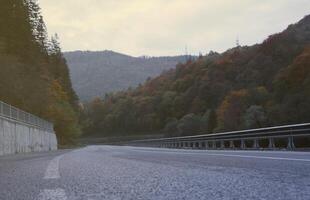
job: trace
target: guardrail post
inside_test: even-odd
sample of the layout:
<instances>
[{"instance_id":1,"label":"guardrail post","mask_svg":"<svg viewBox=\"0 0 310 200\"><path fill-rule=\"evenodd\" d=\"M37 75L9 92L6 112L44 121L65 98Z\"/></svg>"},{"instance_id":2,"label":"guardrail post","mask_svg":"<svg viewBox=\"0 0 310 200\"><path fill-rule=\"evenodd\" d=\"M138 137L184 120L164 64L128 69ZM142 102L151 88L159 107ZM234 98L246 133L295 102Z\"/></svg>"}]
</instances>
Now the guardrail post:
<instances>
[{"instance_id":1,"label":"guardrail post","mask_svg":"<svg viewBox=\"0 0 310 200\"><path fill-rule=\"evenodd\" d=\"M213 141L212 144L212 148L215 149L216 149L216 141Z\"/></svg>"},{"instance_id":2,"label":"guardrail post","mask_svg":"<svg viewBox=\"0 0 310 200\"><path fill-rule=\"evenodd\" d=\"M234 142L235 141L231 140L229 146L230 148L234 149Z\"/></svg>"},{"instance_id":3,"label":"guardrail post","mask_svg":"<svg viewBox=\"0 0 310 200\"><path fill-rule=\"evenodd\" d=\"M209 147L209 142L207 141L205 141L205 149L208 149Z\"/></svg>"},{"instance_id":4,"label":"guardrail post","mask_svg":"<svg viewBox=\"0 0 310 200\"><path fill-rule=\"evenodd\" d=\"M220 142L220 148L223 149L225 148L224 141L222 139Z\"/></svg>"},{"instance_id":5,"label":"guardrail post","mask_svg":"<svg viewBox=\"0 0 310 200\"><path fill-rule=\"evenodd\" d=\"M245 148L245 141L242 139L241 138L241 143L240 148L243 149Z\"/></svg>"},{"instance_id":6,"label":"guardrail post","mask_svg":"<svg viewBox=\"0 0 310 200\"><path fill-rule=\"evenodd\" d=\"M259 148L259 144L258 139L254 139L253 142L253 148L258 149Z\"/></svg>"},{"instance_id":7,"label":"guardrail post","mask_svg":"<svg viewBox=\"0 0 310 200\"><path fill-rule=\"evenodd\" d=\"M292 150L295 148L294 141L292 136L289 136L288 138L288 142L287 149Z\"/></svg>"},{"instance_id":8,"label":"guardrail post","mask_svg":"<svg viewBox=\"0 0 310 200\"><path fill-rule=\"evenodd\" d=\"M269 144L268 146L270 149L274 149L275 147L274 138L269 138Z\"/></svg>"}]
</instances>

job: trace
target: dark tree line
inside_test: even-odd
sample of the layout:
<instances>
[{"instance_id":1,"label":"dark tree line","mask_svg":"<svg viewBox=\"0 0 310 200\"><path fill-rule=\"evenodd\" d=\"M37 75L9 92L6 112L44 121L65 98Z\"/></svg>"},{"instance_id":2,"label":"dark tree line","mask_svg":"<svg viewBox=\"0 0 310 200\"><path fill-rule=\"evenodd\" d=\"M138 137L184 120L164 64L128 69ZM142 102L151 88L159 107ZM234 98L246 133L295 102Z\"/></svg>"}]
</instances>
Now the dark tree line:
<instances>
[{"instance_id":1,"label":"dark tree line","mask_svg":"<svg viewBox=\"0 0 310 200\"><path fill-rule=\"evenodd\" d=\"M72 88L67 65L65 60L62 54L57 35L49 39L45 24L38 4L36 0L1 0L0 11L0 101L1 100L49 120L55 124L55 130L61 144L72 142L80 132L78 124L78 100Z\"/></svg>"},{"instance_id":2,"label":"dark tree line","mask_svg":"<svg viewBox=\"0 0 310 200\"><path fill-rule=\"evenodd\" d=\"M297 24L291 25L283 32L271 36L261 44L248 47L237 47L229 50L222 54L211 52L195 61L190 61L186 63L177 65L176 69L165 72L158 77L147 81L135 89L109 94L103 99L96 99L86 105L84 109L84 132L90 134L95 133L105 135L123 134L127 135L140 133L144 134L163 131L168 135L186 135L253 128L296 123L310 122L310 62L310 16L307 16Z\"/></svg>"}]
</instances>

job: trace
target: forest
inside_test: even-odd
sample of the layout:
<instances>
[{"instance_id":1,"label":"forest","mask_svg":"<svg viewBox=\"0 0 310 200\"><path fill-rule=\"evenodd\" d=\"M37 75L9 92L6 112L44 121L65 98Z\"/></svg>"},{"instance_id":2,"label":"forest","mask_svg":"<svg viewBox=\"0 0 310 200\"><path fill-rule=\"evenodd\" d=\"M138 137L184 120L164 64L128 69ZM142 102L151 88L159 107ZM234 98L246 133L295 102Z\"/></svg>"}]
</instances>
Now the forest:
<instances>
[{"instance_id":1,"label":"forest","mask_svg":"<svg viewBox=\"0 0 310 200\"><path fill-rule=\"evenodd\" d=\"M62 54L57 35L49 38L39 5L36 0L7 0L1 1L0 14L0 64L1 68L0 79L0 100L48 120L54 123L54 128L60 144L66 144L73 143L81 132L78 122L79 114L78 98L72 88L67 65L65 60Z\"/></svg>"},{"instance_id":2,"label":"forest","mask_svg":"<svg viewBox=\"0 0 310 200\"><path fill-rule=\"evenodd\" d=\"M165 72L155 78L148 80L137 88L108 94L103 98L96 98L84 106L82 115L83 121L83 129L86 136L96 135L105 136L147 134L164 134L168 136L179 136L228 131L307 122L310 120L310 16L306 16L299 22L290 26L282 32L270 36L263 43L250 46L238 46L223 53L210 52L205 56L201 56L196 60L189 60L185 63L178 64L176 68Z\"/></svg>"}]
</instances>

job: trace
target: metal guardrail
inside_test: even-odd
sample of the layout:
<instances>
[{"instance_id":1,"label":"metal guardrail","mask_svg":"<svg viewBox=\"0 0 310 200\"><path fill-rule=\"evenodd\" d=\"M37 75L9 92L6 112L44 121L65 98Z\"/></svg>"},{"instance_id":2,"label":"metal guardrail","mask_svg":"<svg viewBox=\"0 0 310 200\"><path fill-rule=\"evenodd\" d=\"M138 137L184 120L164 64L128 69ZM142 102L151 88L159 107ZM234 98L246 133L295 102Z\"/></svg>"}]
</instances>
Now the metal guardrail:
<instances>
[{"instance_id":1,"label":"metal guardrail","mask_svg":"<svg viewBox=\"0 0 310 200\"><path fill-rule=\"evenodd\" d=\"M139 146L159 147L172 148L182 148L205 149L257 149L264 148L273 149L277 148L275 140L283 139L286 144L286 148L290 150L295 149L295 145L294 140L299 137L310 137L310 123L305 123L303 124L298 124L292 125L271 127L265 128L244 130L210 134L192 136L178 137L164 138L156 139L140 140L132 141L125 143L126 145Z\"/></svg>"},{"instance_id":2,"label":"metal guardrail","mask_svg":"<svg viewBox=\"0 0 310 200\"><path fill-rule=\"evenodd\" d=\"M18 121L38 127L41 129L53 131L53 124L34 115L27 112L21 110L15 107L0 101L0 116L1 116Z\"/></svg>"}]
</instances>

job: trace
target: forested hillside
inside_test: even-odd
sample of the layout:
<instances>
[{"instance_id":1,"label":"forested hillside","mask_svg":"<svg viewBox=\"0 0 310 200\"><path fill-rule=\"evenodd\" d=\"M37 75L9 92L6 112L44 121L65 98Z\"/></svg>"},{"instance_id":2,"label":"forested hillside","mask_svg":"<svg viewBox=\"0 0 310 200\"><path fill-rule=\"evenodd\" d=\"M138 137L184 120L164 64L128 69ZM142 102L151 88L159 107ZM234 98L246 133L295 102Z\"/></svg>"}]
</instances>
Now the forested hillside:
<instances>
[{"instance_id":1,"label":"forested hillside","mask_svg":"<svg viewBox=\"0 0 310 200\"><path fill-rule=\"evenodd\" d=\"M185 62L187 56L156 57L134 57L110 51L99 51L95 52L91 51L75 51L73 52L66 52L64 55L68 63L70 69L73 86L78 95L82 101L88 101L97 96L102 97L107 93L127 89L130 87L135 87L139 84L145 82L147 78L157 76L164 71L175 67L176 63Z\"/></svg>"},{"instance_id":2,"label":"forested hillside","mask_svg":"<svg viewBox=\"0 0 310 200\"><path fill-rule=\"evenodd\" d=\"M261 44L248 47L237 47L220 54L213 52L195 61L189 61L185 64L179 64L176 68L148 81L135 89L109 95L102 99L95 99L85 107L85 129L87 133L96 133L104 135L147 133L165 131L166 135L189 135L203 132L206 133L262 127L295 123L310 122L310 17L309 15L296 24L290 25L285 31L271 36Z\"/></svg>"},{"instance_id":3,"label":"forested hillside","mask_svg":"<svg viewBox=\"0 0 310 200\"><path fill-rule=\"evenodd\" d=\"M7 0L1 1L0 10L0 64L1 68L0 79L0 100L46 119L54 123L57 136L61 144L70 143L80 132L78 125L78 113L77 98L72 88L67 65L60 49L56 34L52 39L48 39L46 28L38 5L35 0Z\"/></svg>"}]
</instances>

